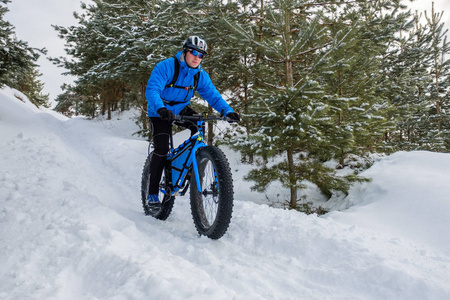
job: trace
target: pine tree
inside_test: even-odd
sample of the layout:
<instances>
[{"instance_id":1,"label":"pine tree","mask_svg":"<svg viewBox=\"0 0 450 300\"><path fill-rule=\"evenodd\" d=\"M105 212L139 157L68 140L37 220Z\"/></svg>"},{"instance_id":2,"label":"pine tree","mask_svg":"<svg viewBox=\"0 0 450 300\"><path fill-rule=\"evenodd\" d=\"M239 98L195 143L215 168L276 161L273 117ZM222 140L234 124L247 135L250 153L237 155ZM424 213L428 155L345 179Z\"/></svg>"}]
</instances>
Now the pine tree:
<instances>
[{"instance_id":1,"label":"pine tree","mask_svg":"<svg viewBox=\"0 0 450 300\"><path fill-rule=\"evenodd\" d=\"M394 68L388 67L393 70L389 81L399 87L395 90L388 91L391 96L392 102L397 108L398 129L391 134L392 143L400 149L405 150L417 150L448 151L446 142L448 135L448 114L446 98L448 91L449 62L444 58L449 51L449 44L446 39L447 32L443 30L442 13L436 14L433 5L431 15L425 14L426 23L421 23L422 14L416 13L415 20L415 25L410 34L402 43L398 53L395 57L395 61L389 61Z\"/></svg>"},{"instance_id":2,"label":"pine tree","mask_svg":"<svg viewBox=\"0 0 450 300\"><path fill-rule=\"evenodd\" d=\"M252 115L251 104L256 100L255 93L251 92L261 86L259 82L259 63L261 60L261 52L259 48L250 41L256 40L261 44L263 37L262 28L264 1L261 0L243 2L244 6L233 9L225 16L223 14L222 28L217 32L226 32L226 39L221 39L226 42L221 59L217 60L223 64L220 68L222 75L219 81L226 83L227 94L231 95L233 108L239 112L241 116L241 127L234 127L225 133L226 139L231 147L237 146L241 153L242 161L245 162L253 163L255 158L255 154L248 141L252 129L261 125L259 120ZM239 34L234 34L235 31L246 33L252 34L244 38Z\"/></svg>"},{"instance_id":3,"label":"pine tree","mask_svg":"<svg viewBox=\"0 0 450 300\"><path fill-rule=\"evenodd\" d=\"M188 23L177 17L185 15L182 2L170 3L163 1L131 1L95 0L93 5L88 6L83 3L84 15L75 14L80 25L67 28L59 26L54 26L62 38L68 42L66 52L76 60L70 60L62 58L52 60L56 63L69 69L69 73L77 77L74 90L87 96L85 100L99 97L102 113L106 109L109 115L112 108L137 106L141 112L140 122L143 127L143 133L148 132L148 127L146 113L145 87L153 67L158 62L174 54L176 50L181 48L183 33ZM122 105L118 102L124 99Z\"/></svg>"},{"instance_id":4,"label":"pine tree","mask_svg":"<svg viewBox=\"0 0 450 300\"><path fill-rule=\"evenodd\" d=\"M22 92L27 95L31 102L38 106L49 106L49 96L42 94L43 84L38 78L43 74L38 73L36 61L39 57L39 53L43 54L47 53L45 49L37 49L29 47L27 42L17 39L14 30L14 26L3 19L4 14L8 12L6 5L11 1L8 0L0 0L0 4L5 4L0 6L0 86L5 84Z\"/></svg>"},{"instance_id":5,"label":"pine tree","mask_svg":"<svg viewBox=\"0 0 450 300\"><path fill-rule=\"evenodd\" d=\"M417 124L412 116L418 112L424 111L423 95L427 85L428 71L430 64L426 54L429 41L429 37L423 30L423 28L419 25L417 15L413 20L413 28L409 28L409 24L407 25L409 32L398 40L398 45L395 50L391 51L390 55L385 56L383 71L385 79L382 83L383 88L379 91L389 98L395 109L391 112L390 117L397 122L396 128L387 134L390 142L396 149L411 150L417 147L415 136L415 129Z\"/></svg>"},{"instance_id":6,"label":"pine tree","mask_svg":"<svg viewBox=\"0 0 450 300\"><path fill-rule=\"evenodd\" d=\"M202 68L207 71L218 91L223 94L226 93L225 98L236 111L241 111L239 94L241 78L245 69L242 66L241 58L243 54L243 47L234 40L230 38L231 29L223 19L235 19L239 17L240 5L236 2L231 2L225 3L215 0L207 0L205 1L189 2L186 10L188 26L185 36L194 35L199 35L207 41L208 45L208 54L202 62ZM208 143L212 145L214 136L213 127L213 123L208 123ZM205 108L205 102L196 97L192 101L196 103L203 104L204 109L211 113L213 111L211 107Z\"/></svg>"},{"instance_id":7,"label":"pine tree","mask_svg":"<svg viewBox=\"0 0 450 300\"><path fill-rule=\"evenodd\" d=\"M405 7L401 5L399 1L377 1L347 4L343 9L333 13L328 21L331 25L330 30L337 33L346 28L352 28L344 44L329 55L326 63L329 69L323 72L323 81L327 86L327 90L335 91L335 95L328 100L335 112L334 125L328 136L333 139L332 148L335 148L336 157L341 165L345 165L346 155L353 154L364 156L373 151L388 151L385 141L386 134L394 129L395 122L389 115L394 111L390 101L393 87L398 78L391 78L389 71L382 72L385 68L390 70L396 67L391 57L395 55L400 34L411 27L411 17L409 13L404 11Z\"/></svg>"},{"instance_id":8,"label":"pine tree","mask_svg":"<svg viewBox=\"0 0 450 300\"><path fill-rule=\"evenodd\" d=\"M67 28L59 26L53 26L59 33L59 37L66 39L66 52L75 59L70 60L66 58L52 59L55 63L69 70L68 74L75 76L78 78L75 82L76 88L73 90L85 96L84 99L92 101L102 114L108 113L108 119L112 118L110 113L118 108L118 104L125 91L125 83L121 81L118 75L109 67L111 63L111 59L120 54L119 49L113 46L114 36L113 34L116 29L113 25L105 22L104 14L106 13L104 2L95 0L95 5L86 6L84 3L81 7L85 10L85 14L73 13L80 25Z\"/></svg>"},{"instance_id":9,"label":"pine tree","mask_svg":"<svg viewBox=\"0 0 450 300\"><path fill-rule=\"evenodd\" d=\"M27 68L31 61L35 60L35 53L28 47L27 43L16 38L13 25L4 20L4 16L8 11L7 4L11 1L7 0L0 0L0 76L0 85L11 83L9 76L18 70Z\"/></svg>"},{"instance_id":10,"label":"pine tree","mask_svg":"<svg viewBox=\"0 0 450 300\"><path fill-rule=\"evenodd\" d=\"M434 9L434 3L432 3L432 8L430 16L425 11L425 15L432 39L431 41L430 54L432 63L430 73L432 83L430 86L430 96L428 108L429 110L428 124L424 124L424 127L420 129L423 133L424 139L421 144L430 150L437 151L446 151L445 138L443 130L447 125L450 118L444 107L448 106L448 101L445 96L449 89L450 85L447 80L450 75L450 61L444 56L450 54L450 43L447 39L448 30L444 30L444 24L442 21L443 12L437 14Z\"/></svg>"},{"instance_id":11,"label":"pine tree","mask_svg":"<svg viewBox=\"0 0 450 300\"><path fill-rule=\"evenodd\" d=\"M261 87L252 90L254 100L251 104L252 117L261 125L253 128L248 141L241 144L247 149L251 149L254 153L263 157L273 157L282 155L283 159L278 163L251 171L247 178L256 182L254 189L263 190L274 180L280 180L290 191L289 207L298 208L298 189L303 187L303 180L308 180L317 184L322 191L329 196L332 189L345 191L348 186L346 179L337 177L334 170L324 167L322 163L331 156L325 150L330 148L330 139L326 136L332 126L328 101L332 94L328 94L319 83L319 75L327 56L345 40L346 34L341 32L332 36L324 24L323 14L313 9L306 1L281 1L265 2L262 28L259 32L263 34L262 39L254 39L255 31L248 32L235 25L237 39L244 37L251 41L260 54L255 62L254 69L258 75L257 82Z\"/></svg>"},{"instance_id":12,"label":"pine tree","mask_svg":"<svg viewBox=\"0 0 450 300\"><path fill-rule=\"evenodd\" d=\"M36 67L32 67L31 69L27 69L20 73L18 77L16 73L14 80L15 84L13 86L18 90L23 92L30 100L34 104L39 107L39 106L50 107L49 100L49 94L43 94L42 92L44 85L38 78L43 75L38 71Z\"/></svg>"}]
</instances>

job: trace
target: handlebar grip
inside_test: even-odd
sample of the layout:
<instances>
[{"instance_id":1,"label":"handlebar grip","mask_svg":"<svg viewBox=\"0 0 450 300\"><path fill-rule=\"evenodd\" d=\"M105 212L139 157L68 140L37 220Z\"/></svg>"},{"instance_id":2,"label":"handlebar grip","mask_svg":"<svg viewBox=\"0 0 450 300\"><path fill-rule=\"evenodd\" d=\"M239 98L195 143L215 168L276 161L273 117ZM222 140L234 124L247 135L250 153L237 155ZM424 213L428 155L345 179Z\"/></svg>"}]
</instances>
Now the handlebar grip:
<instances>
[{"instance_id":1,"label":"handlebar grip","mask_svg":"<svg viewBox=\"0 0 450 300\"><path fill-rule=\"evenodd\" d=\"M179 116L181 115L176 116L175 120L178 121L182 121L186 120L191 121L208 121L223 120L227 120L227 118L215 115L208 115L205 117L204 115L198 114L199 115L185 116Z\"/></svg>"},{"instance_id":2,"label":"handlebar grip","mask_svg":"<svg viewBox=\"0 0 450 300\"><path fill-rule=\"evenodd\" d=\"M232 123L238 123L241 121L239 120L234 120L233 118L233 120L229 118L225 118L227 122Z\"/></svg>"}]
</instances>

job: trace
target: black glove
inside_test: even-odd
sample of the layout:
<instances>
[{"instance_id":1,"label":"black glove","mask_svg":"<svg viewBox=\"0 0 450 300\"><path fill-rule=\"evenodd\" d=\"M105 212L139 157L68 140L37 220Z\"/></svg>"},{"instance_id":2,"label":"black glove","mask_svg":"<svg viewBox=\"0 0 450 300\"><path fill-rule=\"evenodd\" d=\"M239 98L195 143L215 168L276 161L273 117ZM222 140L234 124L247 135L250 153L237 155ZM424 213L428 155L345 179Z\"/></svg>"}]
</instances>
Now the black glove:
<instances>
[{"instance_id":1,"label":"black glove","mask_svg":"<svg viewBox=\"0 0 450 300\"><path fill-rule=\"evenodd\" d=\"M240 122L240 117L238 113L234 112L230 113L229 113L225 116L227 117L227 121L230 123L236 122Z\"/></svg>"},{"instance_id":2,"label":"black glove","mask_svg":"<svg viewBox=\"0 0 450 300\"><path fill-rule=\"evenodd\" d=\"M165 120L170 122L174 120L175 118L175 116L173 112L164 107L162 108L160 108L157 112L160 116L162 120Z\"/></svg>"}]
</instances>

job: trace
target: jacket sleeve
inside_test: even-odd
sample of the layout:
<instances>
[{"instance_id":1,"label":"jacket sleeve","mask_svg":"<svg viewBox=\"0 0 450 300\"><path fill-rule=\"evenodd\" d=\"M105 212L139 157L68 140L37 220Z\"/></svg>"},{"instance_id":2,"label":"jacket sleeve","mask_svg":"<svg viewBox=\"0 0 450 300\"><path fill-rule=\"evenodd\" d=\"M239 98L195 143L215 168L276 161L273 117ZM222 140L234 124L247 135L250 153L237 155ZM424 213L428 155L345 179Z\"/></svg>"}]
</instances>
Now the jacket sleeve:
<instances>
[{"instance_id":1,"label":"jacket sleeve","mask_svg":"<svg viewBox=\"0 0 450 300\"><path fill-rule=\"evenodd\" d=\"M147 101L147 108L148 116L157 116L157 111L165 106L161 98L161 94L165 87L168 81L170 76L173 76L173 70L170 69L170 62L173 66L173 58L162 61L157 64L154 68L148 81L146 89L145 94Z\"/></svg>"},{"instance_id":2,"label":"jacket sleeve","mask_svg":"<svg viewBox=\"0 0 450 300\"><path fill-rule=\"evenodd\" d=\"M197 90L201 97L207 101L216 111L220 112L224 111L224 117L229 113L234 112L234 111L223 98L217 90L213 84L207 72L203 71L200 75L199 82Z\"/></svg>"}]
</instances>

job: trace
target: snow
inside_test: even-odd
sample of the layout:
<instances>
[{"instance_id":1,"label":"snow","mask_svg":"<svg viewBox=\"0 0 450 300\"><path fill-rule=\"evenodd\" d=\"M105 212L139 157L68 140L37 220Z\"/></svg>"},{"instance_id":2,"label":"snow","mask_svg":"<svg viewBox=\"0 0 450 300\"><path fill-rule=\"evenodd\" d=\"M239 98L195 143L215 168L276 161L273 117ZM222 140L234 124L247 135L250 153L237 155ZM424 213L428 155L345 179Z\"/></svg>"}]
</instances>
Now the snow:
<instances>
[{"instance_id":1,"label":"snow","mask_svg":"<svg viewBox=\"0 0 450 300\"><path fill-rule=\"evenodd\" d=\"M362 174L372 178L372 182L355 185L347 198L333 204L336 210L321 217L270 207L264 204L264 195L249 191L251 183L241 180L250 166L241 165L239 154L223 147L230 161L235 183L235 204L232 222L224 237L216 241L198 236L191 218L188 196L177 198L172 215L164 222L143 215L140 200L140 177L148 146L148 142L130 135L136 129L131 119L133 112L125 113L110 121L99 119L91 121L80 118L67 119L47 109L37 108L27 101L22 103L14 96L17 92L4 87L0 94L0 299L308 299L450 299L450 236L447 229L450 221L450 154L424 152L399 152L381 159ZM275 195L284 191L271 189L267 192ZM175 138L179 141L184 137L182 133Z\"/></svg>"}]
</instances>

